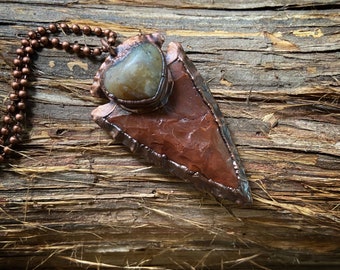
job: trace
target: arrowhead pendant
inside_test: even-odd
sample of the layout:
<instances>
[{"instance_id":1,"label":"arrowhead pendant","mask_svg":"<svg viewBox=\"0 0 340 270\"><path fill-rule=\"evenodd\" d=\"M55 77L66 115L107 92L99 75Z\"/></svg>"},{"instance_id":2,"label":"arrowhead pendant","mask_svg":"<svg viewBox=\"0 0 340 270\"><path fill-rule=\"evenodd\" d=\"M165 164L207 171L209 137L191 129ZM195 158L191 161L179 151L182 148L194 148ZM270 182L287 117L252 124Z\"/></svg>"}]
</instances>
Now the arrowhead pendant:
<instances>
[{"instance_id":1,"label":"arrowhead pendant","mask_svg":"<svg viewBox=\"0 0 340 270\"><path fill-rule=\"evenodd\" d=\"M100 106L92 112L92 116L98 125L111 134L114 139L129 147L133 153L142 155L146 160L158 166L163 167L175 175L192 183L198 189L211 194L220 200L226 199L239 203L251 203L252 199L247 179L236 149L224 120L223 116L209 89L191 61L186 55L180 44L176 43L170 43L166 57L160 49L164 39L158 34L140 35L124 42L116 48L116 55L107 58L95 77L91 93L98 96L104 94L110 99L110 103Z\"/></svg>"}]
</instances>

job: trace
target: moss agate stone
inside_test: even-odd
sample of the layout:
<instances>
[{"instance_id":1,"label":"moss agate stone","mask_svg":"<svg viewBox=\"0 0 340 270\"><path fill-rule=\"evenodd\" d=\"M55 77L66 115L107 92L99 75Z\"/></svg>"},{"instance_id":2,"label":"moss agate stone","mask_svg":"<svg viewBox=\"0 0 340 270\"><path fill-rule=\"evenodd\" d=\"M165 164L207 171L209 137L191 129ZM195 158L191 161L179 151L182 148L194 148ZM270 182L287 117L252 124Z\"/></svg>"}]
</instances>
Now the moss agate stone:
<instances>
[{"instance_id":1,"label":"moss agate stone","mask_svg":"<svg viewBox=\"0 0 340 270\"><path fill-rule=\"evenodd\" d=\"M138 100L151 98L156 95L162 76L162 56L158 48L151 43L147 43L145 42L133 48L130 53L126 55L123 59L108 69L105 74L104 81L104 85L108 92L109 92L119 99L130 100Z\"/></svg>"}]
</instances>

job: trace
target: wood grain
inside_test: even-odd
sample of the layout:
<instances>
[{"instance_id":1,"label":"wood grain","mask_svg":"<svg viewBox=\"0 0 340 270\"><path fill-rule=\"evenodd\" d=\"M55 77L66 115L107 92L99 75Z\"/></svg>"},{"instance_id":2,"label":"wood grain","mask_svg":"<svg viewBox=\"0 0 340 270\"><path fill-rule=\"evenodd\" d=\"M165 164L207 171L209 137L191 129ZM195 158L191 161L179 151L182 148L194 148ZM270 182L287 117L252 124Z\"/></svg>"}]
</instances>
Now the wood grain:
<instances>
[{"instance_id":1,"label":"wood grain","mask_svg":"<svg viewBox=\"0 0 340 270\"><path fill-rule=\"evenodd\" d=\"M3 269L80 269L84 268L133 269L272 269L337 269L340 264L340 216L339 212L340 174L340 120L339 93L340 67L339 56L340 26L338 1L288 1L285 6L276 1L162 1L54 1L7 1L0 4L0 110L4 110L3 102L10 90L12 63L15 51L26 32L38 26L60 21L99 26L117 31L121 40L141 32L145 33L159 31L166 36L166 44L172 41L180 41L198 69L207 81L226 118L248 175L255 203L248 207L240 207L227 202L222 205L184 182L130 154L123 146L115 144L90 118L90 111L104 101L89 97L89 89L101 59L91 60L55 50L42 50L34 59L34 80L30 94L27 128L29 139L17 150L21 157L2 167L0 173L0 264ZM60 38L98 47L100 41L92 38L59 36Z\"/></svg>"}]
</instances>

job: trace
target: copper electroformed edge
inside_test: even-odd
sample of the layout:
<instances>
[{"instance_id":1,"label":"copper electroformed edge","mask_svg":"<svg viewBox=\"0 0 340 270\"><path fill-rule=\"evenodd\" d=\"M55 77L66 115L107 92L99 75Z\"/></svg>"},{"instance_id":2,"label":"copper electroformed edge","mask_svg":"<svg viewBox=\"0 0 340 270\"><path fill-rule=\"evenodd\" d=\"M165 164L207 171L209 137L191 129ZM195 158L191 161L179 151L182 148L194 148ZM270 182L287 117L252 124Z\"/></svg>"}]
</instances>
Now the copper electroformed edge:
<instances>
[{"instance_id":1,"label":"copper electroformed edge","mask_svg":"<svg viewBox=\"0 0 340 270\"><path fill-rule=\"evenodd\" d=\"M167 54L167 60L168 66L171 62L178 61L183 63L188 73L193 81L196 88L201 95L206 104L207 104L212 112L219 127L220 133L226 144L230 152L233 162L234 168L237 173L237 177L239 181L239 187L230 191L226 187L222 186L217 183L209 184L210 190L217 189L216 191L210 193L219 198L226 199L234 198L232 201L243 204L247 204L252 203L252 198L248 180L243 166L242 165L237 149L234 143L222 113L208 86L201 75L196 68L191 60L187 56L180 43L173 42L169 44ZM229 194L229 198L223 196L223 192ZM208 178L208 182L214 181ZM206 183L206 180L202 181Z\"/></svg>"},{"instance_id":2,"label":"copper electroformed edge","mask_svg":"<svg viewBox=\"0 0 340 270\"><path fill-rule=\"evenodd\" d=\"M93 96L106 97L114 101L126 110L137 113L143 113L155 110L166 104L171 93L173 83L171 75L168 70L166 61L163 52L161 51L161 47L164 42L164 37L157 33L146 35L138 35L128 39L118 46L115 50L115 54L108 56L100 67L94 78L94 82L91 89L91 93ZM103 81L106 72L111 66L119 63L124 60L131 50L143 43L148 43L146 42L153 44L162 57L162 74L158 90L155 96L151 98L139 100L126 100L117 98L105 88Z\"/></svg>"},{"instance_id":3,"label":"copper electroformed edge","mask_svg":"<svg viewBox=\"0 0 340 270\"><path fill-rule=\"evenodd\" d=\"M167 155L158 153L146 145L141 143L122 130L124 129L111 121L110 115L117 105L116 101L111 99L111 102L99 107L92 112L92 116L99 126L111 134L114 139L130 148L131 151L144 157L147 161L164 168L174 175L191 182L198 189L211 194L220 200L227 199L240 204L247 204L252 202L252 199L248 182L245 172L241 164L238 152L234 144L221 112L208 87L194 65L186 55L180 44L170 42L166 58L167 65L172 73L172 63L181 63L185 69L182 71L188 74L195 88L211 111L219 128L219 132L229 150L234 172L237 178L237 186L235 187L224 185L206 177L201 173L190 170L185 166L174 161L168 158ZM100 72L96 75L94 84L97 88L101 76Z\"/></svg>"}]
</instances>

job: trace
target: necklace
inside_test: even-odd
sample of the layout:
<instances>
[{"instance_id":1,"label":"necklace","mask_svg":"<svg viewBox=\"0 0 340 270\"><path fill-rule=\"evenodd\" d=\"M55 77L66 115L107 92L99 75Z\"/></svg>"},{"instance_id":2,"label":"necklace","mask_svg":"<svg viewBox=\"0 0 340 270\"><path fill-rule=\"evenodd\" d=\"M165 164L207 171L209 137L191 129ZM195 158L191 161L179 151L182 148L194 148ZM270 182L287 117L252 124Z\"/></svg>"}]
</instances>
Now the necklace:
<instances>
[{"instance_id":1,"label":"necklace","mask_svg":"<svg viewBox=\"0 0 340 270\"><path fill-rule=\"evenodd\" d=\"M239 203L250 203L252 199L246 175L222 114L207 85L179 43L170 43L166 54L160 49L165 39L159 34L140 35L128 39L115 48L117 35L114 31L98 28L92 29L88 26L62 24L50 24L48 28L38 27L36 31L30 31L27 38L21 40L21 48L17 49L14 61L13 81L0 132L0 163L6 162L13 150L22 140L27 92L31 70L32 55L42 48L55 48L83 56L99 56L103 53L109 54L96 74L91 90L92 96L106 97L110 102L100 106L91 113L94 121L117 141L129 147L131 151L140 155L153 164L163 167L175 175L190 182L200 190L207 192L219 199L226 199ZM103 47L93 48L59 40L58 33L92 36L102 39Z\"/></svg>"},{"instance_id":2,"label":"necklace","mask_svg":"<svg viewBox=\"0 0 340 270\"><path fill-rule=\"evenodd\" d=\"M13 148L22 141L22 135L24 131L23 127L23 123L25 119L25 115L27 92L29 85L28 77L31 72L30 64L32 55L42 48L53 48L62 49L68 52L86 56L99 56L104 52L114 52L109 48L113 47L116 41L117 34L110 30L103 30L98 27L93 30L88 26L84 26L82 29L77 25L70 26L63 23L61 24L50 24L48 28L42 27L38 27L36 31L29 31L27 38L21 39L21 47L16 50L17 57L12 61L15 67L13 73L12 91L9 94L9 99L3 119L3 124L0 131L0 163L5 161L11 153ZM56 36L61 32L67 35L73 34L78 35L94 35L100 38L106 38L106 46L99 48L91 49L86 46L83 47L76 43L72 44L66 41L60 42L59 37L49 37Z\"/></svg>"}]
</instances>

